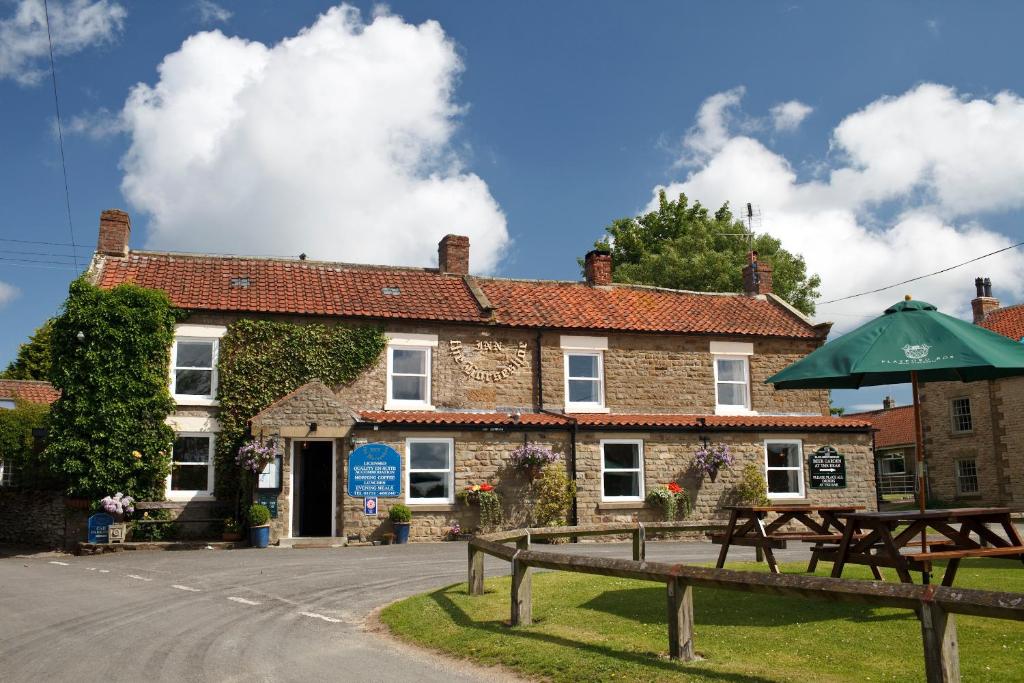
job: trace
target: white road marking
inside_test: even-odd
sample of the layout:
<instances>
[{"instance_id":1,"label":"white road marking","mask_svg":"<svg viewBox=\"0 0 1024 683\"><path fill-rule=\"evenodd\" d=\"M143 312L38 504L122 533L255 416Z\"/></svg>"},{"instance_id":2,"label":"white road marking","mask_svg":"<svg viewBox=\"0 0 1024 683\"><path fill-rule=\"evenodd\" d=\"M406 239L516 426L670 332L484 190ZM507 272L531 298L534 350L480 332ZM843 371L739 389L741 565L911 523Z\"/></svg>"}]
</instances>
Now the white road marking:
<instances>
[{"instance_id":1,"label":"white road marking","mask_svg":"<svg viewBox=\"0 0 1024 683\"><path fill-rule=\"evenodd\" d=\"M196 588L180 585L174 584L176 585L172 585L173 588L185 591L194 592L201 592L201 590Z\"/></svg>"},{"instance_id":2,"label":"white road marking","mask_svg":"<svg viewBox=\"0 0 1024 683\"><path fill-rule=\"evenodd\" d=\"M65 566L69 566L69 563L58 561L50 561L49 563L54 565Z\"/></svg>"},{"instance_id":3,"label":"white road marking","mask_svg":"<svg viewBox=\"0 0 1024 683\"><path fill-rule=\"evenodd\" d=\"M253 606L260 605L261 603L240 597L229 596L227 599L238 603Z\"/></svg>"},{"instance_id":4,"label":"white road marking","mask_svg":"<svg viewBox=\"0 0 1024 683\"><path fill-rule=\"evenodd\" d=\"M130 574L126 577L138 580L146 581L150 581L153 579L131 574Z\"/></svg>"},{"instance_id":5,"label":"white road marking","mask_svg":"<svg viewBox=\"0 0 1024 683\"><path fill-rule=\"evenodd\" d=\"M315 613L304 612L300 612L300 615L312 618L320 619L327 622L332 623L342 623L342 620Z\"/></svg>"},{"instance_id":6,"label":"white road marking","mask_svg":"<svg viewBox=\"0 0 1024 683\"><path fill-rule=\"evenodd\" d=\"M93 567L89 567L88 569L87 567L87 571L97 571L97 568Z\"/></svg>"},{"instance_id":7,"label":"white road marking","mask_svg":"<svg viewBox=\"0 0 1024 683\"><path fill-rule=\"evenodd\" d=\"M102 569L100 569L99 572L102 573L110 573L110 570Z\"/></svg>"}]
</instances>

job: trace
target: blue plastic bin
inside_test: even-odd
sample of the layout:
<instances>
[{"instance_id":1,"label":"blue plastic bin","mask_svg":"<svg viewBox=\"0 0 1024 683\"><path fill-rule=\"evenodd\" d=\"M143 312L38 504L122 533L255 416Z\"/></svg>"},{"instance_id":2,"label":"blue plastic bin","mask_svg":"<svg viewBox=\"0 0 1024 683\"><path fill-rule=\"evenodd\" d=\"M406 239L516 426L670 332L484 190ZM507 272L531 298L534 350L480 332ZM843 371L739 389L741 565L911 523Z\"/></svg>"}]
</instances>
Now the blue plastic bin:
<instances>
[{"instance_id":1,"label":"blue plastic bin","mask_svg":"<svg viewBox=\"0 0 1024 683\"><path fill-rule=\"evenodd\" d=\"M262 526L260 527L251 527L249 530L249 541L251 546L255 548L268 548L270 537L270 526Z\"/></svg>"},{"instance_id":2,"label":"blue plastic bin","mask_svg":"<svg viewBox=\"0 0 1024 683\"><path fill-rule=\"evenodd\" d=\"M395 534L395 544L404 544L408 543L410 528L410 523L404 523L397 522L393 523Z\"/></svg>"}]
</instances>

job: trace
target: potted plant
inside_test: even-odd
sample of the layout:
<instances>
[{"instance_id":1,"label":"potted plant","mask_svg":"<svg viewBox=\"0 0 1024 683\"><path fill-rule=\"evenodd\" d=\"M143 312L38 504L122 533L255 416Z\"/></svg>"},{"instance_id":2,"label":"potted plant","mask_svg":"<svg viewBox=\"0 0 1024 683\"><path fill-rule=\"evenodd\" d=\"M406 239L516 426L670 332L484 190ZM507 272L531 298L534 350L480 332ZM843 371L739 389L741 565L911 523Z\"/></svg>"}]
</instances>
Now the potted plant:
<instances>
[{"instance_id":1,"label":"potted plant","mask_svg":"<svg viewBox=\"0 0 1024 683\"><path fill-rule=\"evenodd\" d=\"M470 485L456 495L464 505L475 505L480 507L480 526L485 531L490 531L498 528L502 521L503 515L500 498L496 491L494 486L486 482L482 484Z\"/></svg>"},{"instance_id":2,"label":"potted plant","mask_svg":"<svg viewBox=\"0 0 1024 683\"><path fill-rule=\"evenodd\" d=\"M260 504L254 504L248 509L249 535L249 541L251 546L257 548L265 548L269 546L270 527L269 522L271 517L269 509L265 506Z\"/></svg>"},{"instance_id":3,"label":"potted plant","mask_svg":"<svg viewBox=\"0 0 1024 683\"><path fill-rule=\"evenodd\" d=\"M228 517L223 522L222 540L226 542L233 542L240 541L242 537L242 530L238 521L232 517Z\"/></svg>"},{"instance_id":4,"label":"potted plant","mask_svg":"<svg viewBox=\"0 0 1024 683\"><path fill-rule=\"evenodd\" d=\"M703 445L695 451L693 464L700 473L708 475L712 482L714 483L721 468L731 466L733 459L728 444L714 444L712 445Z\"/></svg>"},{"instance_id":5,"label":"potted plant","mask_svg":"<svg viewBox=\"0 0 1024 683\"><path fill-rule=\"evenodd\" d=\"M549 448L533 443L518 447L511 452L509 458L511 465L516 469L524 472L531 482L539 478L545 466L558 461L559 455Z\"/></svg>"},{"instance_id":6,"label":"potted plant","mask_svg":"<svg viewBox=\"0 0 1024 683\"><path fill-rule=\"evenodd\" d=\"M396 504L391 507L388 514L394 529L396 544L404 544L408 542L412 514L409 507L403 504Z\"/></svg>"},{"instance_id":7,"label":"potted plant","mask_svg":"<svg viewBox=\"0 0 1024 683\"><path fill-rule=\"evenodd\" d=\"M683 519L689 512L689 499L685 490L677 483L673 481L666 485L657 487L648 493L647 502L661 507L666 521L673 521L678 517Z\"/></svg>"}]
</instances>

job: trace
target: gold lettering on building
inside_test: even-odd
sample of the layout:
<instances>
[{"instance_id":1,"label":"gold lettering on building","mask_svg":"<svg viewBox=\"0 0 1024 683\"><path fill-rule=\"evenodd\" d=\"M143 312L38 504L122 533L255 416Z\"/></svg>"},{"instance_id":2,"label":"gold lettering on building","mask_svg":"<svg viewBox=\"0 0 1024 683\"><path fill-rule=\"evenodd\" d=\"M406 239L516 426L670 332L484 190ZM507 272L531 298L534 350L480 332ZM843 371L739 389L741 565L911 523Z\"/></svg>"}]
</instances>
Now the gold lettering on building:
<instances>
[{"instance_id":1,"label":"gold lettering on building","mask_svg":"<svg viewBox=\"0 0 1024 683\"><path fill-rule=\"evenodd\" d=\"M496 370L486 370L479 367L465 355L466 349L462 341L449 340L449 353L454 362L459 365L462 372L468 377L478 381L497 383L510 377L526 365L526 358L528 347L527 342L519 342L515 345L499 341L485 340L479 340L472 344L472 348L476 355L484 353L497 353L502 354L503 358L497 359L501 366Z\"/></svg>"}]
</instances>

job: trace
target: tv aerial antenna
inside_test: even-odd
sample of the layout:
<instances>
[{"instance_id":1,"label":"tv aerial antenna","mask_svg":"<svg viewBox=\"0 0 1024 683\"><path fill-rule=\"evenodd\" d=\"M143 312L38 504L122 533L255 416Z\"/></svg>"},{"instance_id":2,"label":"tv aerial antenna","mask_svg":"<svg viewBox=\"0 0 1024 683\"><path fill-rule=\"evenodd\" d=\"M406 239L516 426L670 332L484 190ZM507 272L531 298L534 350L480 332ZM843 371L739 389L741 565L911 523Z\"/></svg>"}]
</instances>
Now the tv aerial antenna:
<instances>
[{"instance_id":1,"label":"tv aerial antenna","mask_svg":"<svg viewBox=\"0 0 1024 683\"><path fill-rule=\"evenodd\" d=\"M753 251L753 242L756 232L760 230L762 226L762 214L760 206L747 202L745 205L745 210L741 219L747 229L747 232L741 233L723 233L723 235L741 237L746 239L748 243L747 252Z\"/></svg>"}]
</instances>

